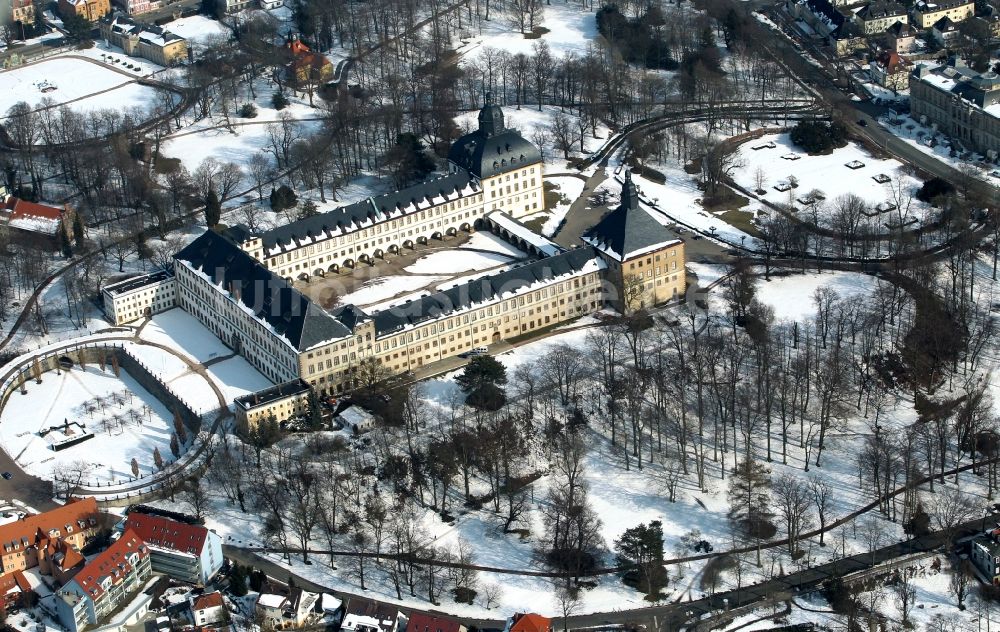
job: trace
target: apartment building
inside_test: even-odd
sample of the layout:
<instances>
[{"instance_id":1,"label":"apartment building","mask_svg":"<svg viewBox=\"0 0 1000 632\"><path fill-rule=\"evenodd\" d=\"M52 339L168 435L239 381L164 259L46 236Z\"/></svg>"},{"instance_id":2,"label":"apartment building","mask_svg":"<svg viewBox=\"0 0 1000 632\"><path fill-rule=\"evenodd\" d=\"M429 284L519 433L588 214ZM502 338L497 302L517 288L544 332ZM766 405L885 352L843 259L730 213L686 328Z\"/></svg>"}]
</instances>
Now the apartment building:
<instances>
[{"instance_id":1,"label":"apartment building","mask_svg":"<svg viewBox=\"0 0 1000 632\"><path fill-rule=\"evenodd\" d=\"M894 91L904 90L908 87L909 75L912 65L894 51L886 50L879 53L869 64L869 73L878 85Z\"/></svg>"},{"instance_id":2,"label":"apartment building","mask_svg":"<svg viewBox=\"0 0 1000 632\"><path fill-rule=\"evenodd\" d=\"M583 241L594 247L602 256L608 268L607 275L611 286L620 289L608 300L619 312L628 313L682 296L686 286L685 276L684 243L640 207L639 193L630 173L626 171L623 186L620 206L583 235Z\"/></svg>"},{"instance_id":3,"label":"apartment building","mask_svg":"<svg viewBox=\"0 0 1000 632\"><path fill-rule=\"evenodd\" d=\"M73 578L62 586L56 594L55 604L60 623L69 632L78 632L90 625L97 624L118 608L126 604L143 586L152 573L149 549L134 532L127 530L121 537L77 572Z\"/></svg>"},{"instance_id":4,"label":"apartment building","mask_svg":"<svg viewBox=\"0 0 1000 632\"><path fill-rule=\"evenodd\" d=\"M161 7L162 3L158 0L113 0L116 6L120 7L126 15L132 16L139 15L152 11Z\"/></svg>"},{"instance_id":5,"label":"apartment building","mask_svg":"<svg viewBox=\"0 0 1000 632\"><path fill-rule=\"evenodd\" d=\"M50 511L25 517L0 526L0 539L2 570L3 574L30 569L43 565L42 573L50 574L47 555L66 555L66 548L62 546L49 546L59 540L78 552L92 537L97 535L100 520L96 500L90 497L71 502ZM57 559L56 564L62 567L63 562Z\"/></svg>"},{"instance_id":6,"label":"apartment building","mask_svg":"<svg viewBox=\"0 0 1000 632\"><path fill-rule=\"evenodd\" d=\"M104 310L109 321L115 325L122 325L176 307L175 282L174 277L169 271L161 270L152 273L135 277L105 286L102 290Z\"/></svg>"},{"instance_id":7,"label":"apartment building","mask_svg":"<svg viewBox=\"0 0 1000 632\"><path fill-rule=\"evenodd\" d=\"M924 124L936 126L939 131L949 136L963 148L981 153L990 159L995 159L1000 152L1000 76L993 72L975 72L960 60L954 59L943 65L920 64L911 74L909 79L911 116Z\"/></svg>"},{"instance_id":8,"label":"apartment building","mask_svg":"<svg viewBox=\"0 0 1000 632\"><path fill-rule=\"evenodd\" d=\"M109 43L120 48L129 56L144 58L162 66L172 66L187 60L188 48L186 39L160 26L138 22L120 13L115 13L100 21L100 36Z\"/></svg>"},{"instance_id":9,"label":"apartment building","mask_svg":"<svg viewBox=\"0 0 1000 632\"><path fill-rule=\"evenodd\" d=\"M92 22L96 22L107 14L111 12L110 0L58 0L58 8L60 13L64 18L76 14Z\"/></svg>"},{"instance_id":10,"label":"apartment building","mask_svg":"<svg viewBox=\"0 0 1000 632\"><path fill-rule=\"evenodd\" d=\"M908 23L908 16L904 6L894 2L874 2L865 6L855 14L855 18L865 35L870 35L882 33L897 23Z\"/></svg>"},{"instance_id":11,"label":"apartment building","mask_svg":"<svg viewBox=\"0 0 1000 632\"><path fill-rule=\"evenodd\" d=\"M161 516L133 511L128 514L117 528L123 532L131 531L142 540L150 551L152 570L191 584L206 585L223 566L222 540L220 536L201 525L194 525Z\"/></svg>"},{"instance_id":12,"label":"apartment building","mask_svg":"<svg viewBox=\"0 0 1000 632\"><path fill-rule=\"evenodd\" d=\"M947 18L953 22L957 23L969 18L973 17L975 4L973 0L942 0L938 2L929 2L921 0L914 4L912 14L914 26L920 29L927 29L943 18Z\"/></svg>"},{"instance_id":13,"label":"apartment building","mask_svg":"<svg viewBox=\"0 0 1000 632\"><path fill-rule=\"evenodd\" d=\"M470 230L489 213L501 210L516 218L544 209L543 168L539 151L515 131L506 129L502 109L487 95L487 104L479 114L479 129L456 140L449 153L450 174L394 192L374 197L267 231L257 233L245 232L238 236L241 247L271 271L289 281L334 273L434 239Z\"/></svg>"},{"instance_id":14,"label":"apartment building","mask_svg":"<svg viewBox=\"0 0 1000 632\"><path fill-rule=\"evenodd\" d=\"M11 5L11 12L12 20L15 24L19 23L24 26L33 25L35 22L35 13L33 0L12 0Z\"/></svg>"}]
</instances>

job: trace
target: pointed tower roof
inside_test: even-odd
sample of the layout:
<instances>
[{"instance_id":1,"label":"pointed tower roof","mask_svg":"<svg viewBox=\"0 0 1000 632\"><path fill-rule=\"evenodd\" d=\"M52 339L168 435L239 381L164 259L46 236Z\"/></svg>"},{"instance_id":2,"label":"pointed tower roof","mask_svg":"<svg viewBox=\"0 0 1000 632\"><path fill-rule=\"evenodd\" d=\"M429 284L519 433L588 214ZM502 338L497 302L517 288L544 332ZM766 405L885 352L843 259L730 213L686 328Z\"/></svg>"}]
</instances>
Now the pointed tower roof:
<instances>
[{"instance_id":1,"label":"pointed tower roof","mask_svg":"<svg viewBox=\"0 0 1000 632\"><path fill-rule=\"evenodd\" d=\"M632 180L630 171L626 171L625 178L622 189L621 202L619 206L583 235L582 240L615 260L622 261L659 249L673 243L679 243L680 239L656 220L644 209L640 206L637 188Z\"/></svg>"},{"instance_id":2,"label":"pointed tower roof","mask_svg":"<svg viewBox=\"0 0 1000 632\"><path fill-rule=\"evenodd\" d=\"M504 116L501 108L493 103L492 93L487 93L485 97L485 103L478 116L479 128L480 133L486 137L491 137L505 131L505 125Z\"/></svg>"}]
</instances>

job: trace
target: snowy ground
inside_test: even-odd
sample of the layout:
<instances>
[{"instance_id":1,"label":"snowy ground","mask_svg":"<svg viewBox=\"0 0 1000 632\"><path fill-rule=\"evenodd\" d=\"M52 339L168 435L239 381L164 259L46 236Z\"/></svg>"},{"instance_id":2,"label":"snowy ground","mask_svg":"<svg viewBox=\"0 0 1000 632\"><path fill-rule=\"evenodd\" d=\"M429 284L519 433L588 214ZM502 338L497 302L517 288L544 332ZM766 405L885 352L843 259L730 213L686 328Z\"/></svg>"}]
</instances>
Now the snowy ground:
<instances>
[{"instance_id":1,"label":"snowy ground","mask_svg":"<svg viewBox=\"0 0 1000 632\"><path fill-rule=\"evenodd\" d=\"M816 316L816 308L812 298L817 288L824 287L834 290L841 299L863 299L877 286L877 279L872 276L859 273L834 271L825 273L795 274L788 276L772 276L769 281L760 280L757 286L757 298L772 308L776 320L803 321Z\"/></svg>"},{"instance_id":2,"label":"snowy ground","mask_svg":"<svg viewBox=\"0 0 1000 632\"><path fill-rule=\"evenodd\" d=\"M581 55L585 53L597 36L595 13L558 2L544 5L541 21L539 25L549 30L537 39L527 39L513 27L508 19L503 18L484 22L482 32L463 35L461 43L457 50L466 63L471 63L481 55L484 48L490 47L508 52L513 55L520 53L531 56L536 42L545 41L554 56L561 57L571 53Z\"/></svg>"},{"instance_id":3,"label":"snowy ground","mask_svg":"<svg viewBox=\"0 0 1000 632\"><path fill-rule=\"evenodd\" d=\"M821 191L826 201L819 205L823 217L829 217L836 205L836 198L848 193L860 196L870 208L895 200L890 188L901 184L907 196L913 196L922 184L920 180L904 173L904 166L896 159L876 159L857 144L851 143L826 155L809 155L792 143L787 134L773 134L743 143L738 151L744 165L734 172L734 181L752 192L756 187L755 177L759 169L764 175L762 198L776 204L789 204L789 192L778 191L773 187L789 183L793 176L798 182L797 188L792 189L795 208L801 212L810 212L810 208L798 201L814 191ZM912 198L910 215L924 220L931 207ZM892 180L887 183L879 183L874 179L884 175ZM772 142L776 146L752 149ZM848 163L863 164L857 168L847 167ZM896 218L896 213L890 213L887 217ZM796 155L796 160L786 159Z\"/></svg>"},{"instance_id":4,"label":"snowy ground","mask_svg":"<svg viewBox=\"0 0 1000 632\"><path fill-rule=\"evenodd\" d=\"M13 393L0 416L0 439L4 448L28 473L49 479L54 471L79 461L91 464L92 472L84 480L104 482L132 477L130 463L133 457L138 460L141 474L153 471L153 449L158 447L165 460L170 458L170 437L173 431L170 411L123 370L117 379L109 365L104 372L97 366L87 366L84 371L76 369L58 375L54 372L46 372L40 385L32 380L26 381L27 395ZM57 452L51 450L47 441L36 433L51 426L63 424L66 420L83 424L95 437ZM100 398L105 400L114 393L124 393L125 403L120 406L108 401L91 414L84 408L85 403ZM118 415L122 421L114 421L109 429L103 427L102 419L111 419Z\"/></svg>"},{"instance_id":5,"label":"snowy ground","mask_svg":"<svg viewBox=\"0 0 1000 632\"><path fill-rule=\"evenodd\" d=\"M80 111L106 108L119 109L148 106L155 101L156 91L152 88L136 84L127 76L93 63L71 58L53 57L34 64L0 72L0 113L6 114L10 107L22 100L35 107L44 97L50 97L57 105L73 101L72 108ZM56 87L46 93L42 89Z\"/></svg>"},{"instance_id":6,"label":"snowy ground","mask_svg":"<svg viewBox=\"0 0 1000 632\"><path fill-rule=\"evenodd\" d=\"M554 185L553 193L559 196L558 204L551 208L547 208L545 214L547 218L542 228L542 234L549 238L555 234L569 210L573 202L582 194L585 181L579 178L571 177L551 177L545 179L546 184Z\"/></svg>"},{"instance_id":7,"label":"snowy ground","mask_svg":"<svg viewBox=\"0 0 1000 632\"><path fill-rule=\"evenodd\" d=\"M197 15L183 17L163 25L165 29L187 39L190 47L197 52L203 49L209 42L223 38L229 38L231 34L228 28L219 22L203 15Z\"/></svg>"},{"instance_id":8,"label":"snowy ground","mask_svg":"<svg viewBox=\"0 0 1000 632\"><path fill-rule=\"evenodd\" d=\"M496 253L485 253L466 249L462 250L436 252L421 258L413 264L404 268L408 272L414 274L443 274L453 272L463 272L471 270L480 270L510 262L511 257Z\"/></svg>"}]
</instances>

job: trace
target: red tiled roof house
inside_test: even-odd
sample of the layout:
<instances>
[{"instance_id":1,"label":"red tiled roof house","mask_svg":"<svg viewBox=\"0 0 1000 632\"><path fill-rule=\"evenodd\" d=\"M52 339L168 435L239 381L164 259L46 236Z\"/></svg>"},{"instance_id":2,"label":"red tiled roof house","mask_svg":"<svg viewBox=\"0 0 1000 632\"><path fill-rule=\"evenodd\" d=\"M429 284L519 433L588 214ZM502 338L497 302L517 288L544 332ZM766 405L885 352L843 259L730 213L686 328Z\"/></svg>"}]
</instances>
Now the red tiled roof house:
<instances>
[{"instance_id":1,"label":"red tiled roof house","mask_svg":"<svg viewBox=\"0 0 1000 632\"><path fill-rule=\"evenodd\" d=\"M55 250L59 248L59 232L64 229L71 242L74 237L74 228L75 211L66 204L62 208L30 202L8 195L0 206L0 223L8 228L12 239L25 245L47 247Z\"/></svg>"}]
</instances>

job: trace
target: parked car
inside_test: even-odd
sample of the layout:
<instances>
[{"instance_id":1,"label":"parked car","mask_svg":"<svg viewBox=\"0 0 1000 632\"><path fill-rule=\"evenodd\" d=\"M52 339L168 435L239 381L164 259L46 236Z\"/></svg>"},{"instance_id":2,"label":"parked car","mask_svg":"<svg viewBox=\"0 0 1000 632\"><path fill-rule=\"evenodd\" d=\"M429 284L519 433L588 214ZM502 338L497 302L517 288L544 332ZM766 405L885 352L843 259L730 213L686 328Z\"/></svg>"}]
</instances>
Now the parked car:
<instances>
[{"instance_id":1,"label":"parked car","mask_svg":"<svg viewBox=\"0 0 1000 632\"><path fill-rule=\"evenodd\" d=\"M0 476L2 476L2 478L6 480L10 480L13 478L13 474L8 471L4 471Z\"/></svg>"}]
</instances>

